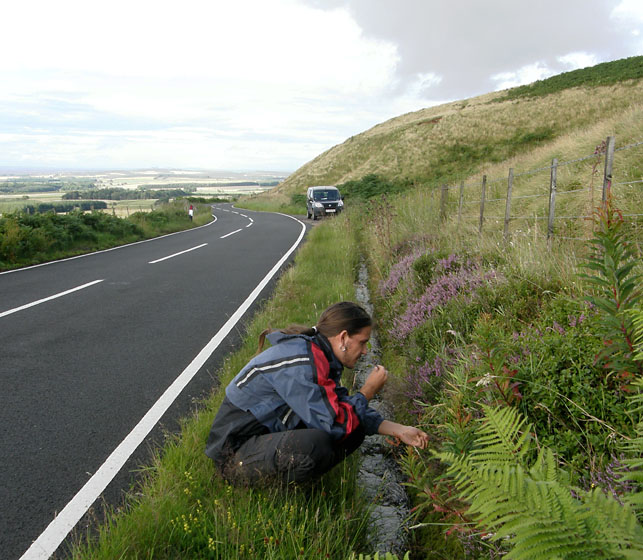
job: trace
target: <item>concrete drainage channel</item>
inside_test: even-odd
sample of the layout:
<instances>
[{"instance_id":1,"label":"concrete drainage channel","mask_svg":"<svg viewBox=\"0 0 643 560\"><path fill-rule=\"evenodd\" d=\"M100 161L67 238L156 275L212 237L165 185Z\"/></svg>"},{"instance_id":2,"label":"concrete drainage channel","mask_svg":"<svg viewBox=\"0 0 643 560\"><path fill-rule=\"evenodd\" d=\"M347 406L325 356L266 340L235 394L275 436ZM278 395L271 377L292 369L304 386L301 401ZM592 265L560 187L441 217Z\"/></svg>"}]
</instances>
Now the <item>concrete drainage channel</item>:
<instances>
[{"instance_id":1,"label":"concrete drainage channel","mask_svg":"<svg viewBox=\"0 0 643 560\"><path fill-rule=\"evenodd\" d=\"M409 499L402 484L403 476L397 464L391 455L390 448L383 435L368 436L360 448L361 456L361 465L358 475L358 484L372 504L368 533L368 549L381 554L386 552L401 555L407 550L407 536L406 525L410 512ZM376 334L374 331L371 337L371 349L360 361L355 369L355 388L360 387L373 367L378 363L379 347ZM360 267L358 283L356 287L357 300L372 316L373 310L368 289L368 272L363 262ZM391 407L377 396L369 404L387 419L393 420Z\"/></svg>"}]
</instances>

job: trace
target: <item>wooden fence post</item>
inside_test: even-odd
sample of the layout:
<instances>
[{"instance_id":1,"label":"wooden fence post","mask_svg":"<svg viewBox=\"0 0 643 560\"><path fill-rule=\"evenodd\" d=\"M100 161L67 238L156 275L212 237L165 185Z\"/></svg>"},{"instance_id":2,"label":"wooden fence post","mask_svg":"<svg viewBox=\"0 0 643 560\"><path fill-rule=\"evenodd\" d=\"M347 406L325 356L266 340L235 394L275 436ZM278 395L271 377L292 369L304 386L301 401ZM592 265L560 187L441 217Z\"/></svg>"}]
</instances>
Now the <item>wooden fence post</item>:
<instances>
[{"instance_id":1,"label":"wooden fence post","mask_svg":"<svg viewBox=\"0 0 643 560\"><path fill-rule=\"evenodd\" d=\"M483 175L482 185L481 202L480 206L479 229L479 234L481 234L483 225L484 217L484 210L485 202L486 188L487 176Z\"/></svg>"},{"instance_id":2,"label":"wooden fence post","mask_svg":"<svg viewBox=\"0 0 643 560\"><path fill-rule=\"evenodd\" d=\"M443 184L441 188L440 211L440 216L442 222L446 219L446 205L448 194L448 188L446 184Z\"/></svg>"},{"instance_id":3,"label":"wooden fence post","mask_svg":"<svg viewBox=\"0 0 643 560\"><path fill-rule=\"evenodd\" d=\"M464 181L461 181L459 193L458 217L458 225L460 225L463 200Z\"/></svg>"},{"instance_id":4,"label":"wooden fence post","mask_svg":"<svg viewBox=\"0 0 643 560\"><path fill-rule=\"evenodd\" d=\"M602 196L602 202L605 203L607 195L607 192L611 186L613 162L615 146L615 136L608 136L607 140L604 173Z\"/></svg>"},{"instance_id":5,"label":"wooden fence post","mask_svg":"<svg viewBox=\"0 0 643 560\"><path fill-rule=\"evenodd\" d=\"M514 170L511 167L509 170L507 187L506 206L505 211L504 228L503 237L505 242L507 242L509 235L509 226L511 207L511 197L512 191Z\"/></svg>"},{"instance_id":6,"label":"wooden fence post","mask_svg":"<svg viewBox=\"0 0 643 560\"><path fill-rule=\"evenodd\" d=\"M550 181L549 211L547 237L547 246L549 251L551 248L551 244L554 231L555 198L556 196L557 167L558 161L556 157L552 161Z\"/></svg>"}]
</instances>

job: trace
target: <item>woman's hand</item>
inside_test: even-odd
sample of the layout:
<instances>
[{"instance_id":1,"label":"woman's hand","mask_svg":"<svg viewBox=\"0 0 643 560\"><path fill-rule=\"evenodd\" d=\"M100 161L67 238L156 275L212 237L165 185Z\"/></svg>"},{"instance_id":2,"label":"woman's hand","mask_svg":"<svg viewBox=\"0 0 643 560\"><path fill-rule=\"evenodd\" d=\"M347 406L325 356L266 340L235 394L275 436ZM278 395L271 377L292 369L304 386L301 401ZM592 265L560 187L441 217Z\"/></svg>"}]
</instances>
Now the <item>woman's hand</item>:
<instances>
[{"instance_id":1,"label":"woman's hand","mask_svg":"<svg viewBox=\"0 0 643 560\"><path fill-rule=\"evenodd\" d=\"M388 374L387 370L382 365L377 365L371 371L362 387L359 391L370 401L383 387L387 380Z\"/></svg>"},{"instance_id":2,"label":"woman's hand","mask_svg":"<svg viewBox=\"0 0 643 560\"><path fill-rule=\"evenodd\" d=\"M428 443L428 435L421 430L412 426L408 426L386 420L384 420L380 425L378 432L383 435L386 435L394 437L406 444L423 449L427 447Z\"/></svg>"}]
</instances>

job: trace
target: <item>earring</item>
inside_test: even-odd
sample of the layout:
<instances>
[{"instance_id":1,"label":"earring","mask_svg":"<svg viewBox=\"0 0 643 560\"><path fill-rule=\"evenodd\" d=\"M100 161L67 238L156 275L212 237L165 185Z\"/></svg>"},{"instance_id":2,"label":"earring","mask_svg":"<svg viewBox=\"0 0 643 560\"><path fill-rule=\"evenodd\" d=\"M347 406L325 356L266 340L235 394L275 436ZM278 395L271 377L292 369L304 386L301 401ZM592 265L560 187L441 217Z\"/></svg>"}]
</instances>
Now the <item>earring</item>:
<instances>
[{"instance_id":1,"label":"earring","mask_svg":"<svg viewBox=\"0 0 643 560\"><path fill-rule=\"evenodd\" d=\"M346 352L347 349L346 346L342 346L341 349L343 352Z\"/></svg>"}]
</instances>

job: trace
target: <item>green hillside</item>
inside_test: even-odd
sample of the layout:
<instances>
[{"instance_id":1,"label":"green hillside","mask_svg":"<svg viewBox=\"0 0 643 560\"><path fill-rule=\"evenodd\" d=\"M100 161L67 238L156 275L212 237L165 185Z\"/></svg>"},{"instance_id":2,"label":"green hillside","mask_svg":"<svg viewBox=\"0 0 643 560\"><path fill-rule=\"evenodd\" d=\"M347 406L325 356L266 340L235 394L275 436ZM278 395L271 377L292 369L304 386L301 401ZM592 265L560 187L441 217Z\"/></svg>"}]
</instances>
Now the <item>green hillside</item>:
<instances>
[{"instance_id":1,"label":"green hillside","mask_svg":"<svg viewBox=\"0 0 643 560\"><path fill-rule=\"evenodd\" d=\"M529 85L424 109L391 119L347 140L323 153L297 170L268 196L284 199L305 192L306 186L318 184L339 184L374 173L387 179L410 185L433 186L443 182L453 183L483 172L493 172L498 163L528 169L554 157L571 160L581 154L592 153L599 141L609 134L616 134L619 141L625 143L641 137L641 111L643 107L643 56L621 60L563 74Z\"/></svg>"}]
</instances>

